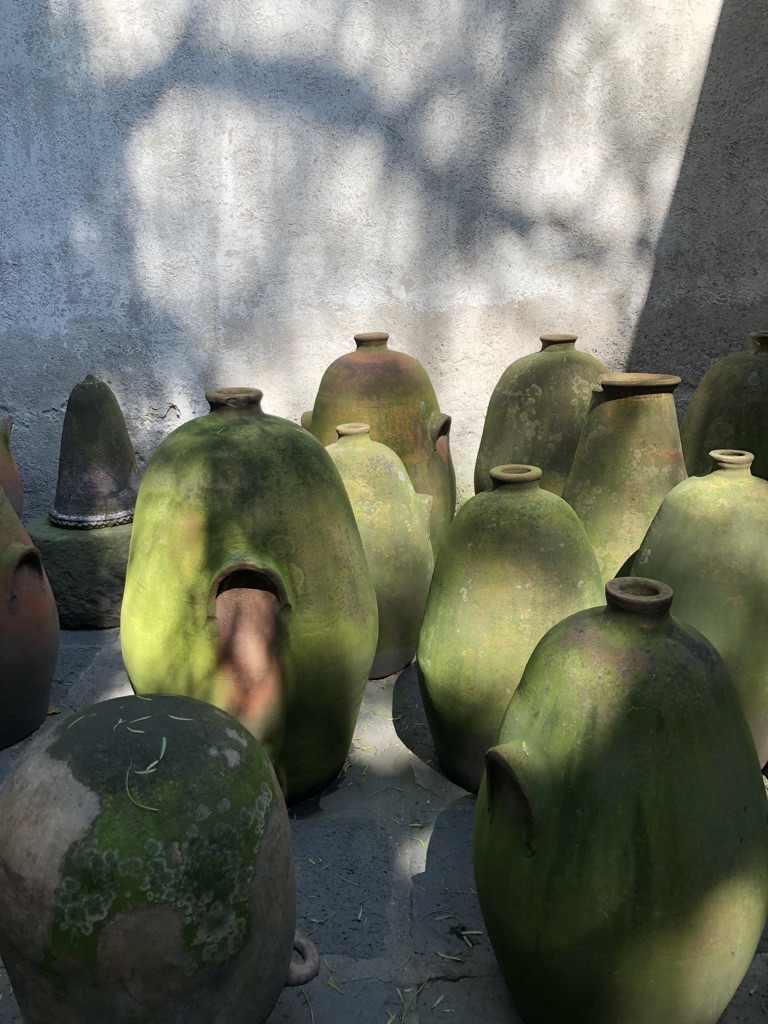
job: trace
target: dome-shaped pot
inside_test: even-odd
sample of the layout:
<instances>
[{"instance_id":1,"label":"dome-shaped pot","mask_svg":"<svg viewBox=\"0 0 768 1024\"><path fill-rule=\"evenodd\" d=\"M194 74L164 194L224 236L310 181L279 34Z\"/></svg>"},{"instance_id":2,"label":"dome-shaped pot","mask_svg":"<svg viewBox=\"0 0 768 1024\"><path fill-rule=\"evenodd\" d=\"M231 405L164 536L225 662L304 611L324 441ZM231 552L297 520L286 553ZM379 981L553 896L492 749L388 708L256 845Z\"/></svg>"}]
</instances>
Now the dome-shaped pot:
<instances>
[{"instance_id":1,"label":"dome-shaped pot","mask_svg":"<svg viewBox=\"0 0 768 1024\"><path fill-rule=\"evenodd\" d=\"M370 439L368 424L341 424L337 428L339 439L327 449L340 473L352 505L376 593L379 623L377 651L370 673L372 678L380 678L402 669L412 661L415 653L434 564L429 534L429 523L432 497L415 492L402 462L392 449Z\"/></svg>"},{"instance_id":2,"label":"dome-shaped pot","mask_svg":"<svg viewBox=\"0 0 768 1024\"><path fill-rule=\"evenodd\" d=\"M294 876L287 811L268 760L255 739L229 715L202 702L179 697L110 699L59 721L22 756L0 793L0 953L27 1024L260 1024L268 1017L284 984L300 984L314 976L320 963L311 944L299 938L296 945L308 952L305 965L291 965L295 920Z\"/></svg>"},{"instance_id":3,"label":"dome-shaped pot","mask_svg":"<svg viewBox=\"0 0 768 1024\"><path fill-rule=\"evenodd\" d=\"M322 445L298 425L261 411L261 392L250 389L221 389L208 395L211 413L180 426L159 445L144 474L137 501L121 618L121 639L126 667L136 691L180 693L208 700L233 714L265 745L288 799L299 799L327 784L344 764L376 646L377 628L376 597L352 510L339 474Z\"/></svg>"},{"instance_id":4,"label":"dome-shaped pot","mask_svg":"<svg viewBox=\"0 0 768 1024\"><path fill-rule=\"evenodd\" d=\"M539 487L540 468L511 465L491 469L495 489L477 495L460 508L437 558L419 640L417 665L422 696L438 758L447 775L465 788L476 791L483 773L485 753L495 742L503 715L534 646L548 629L570 613L602 603L603 593L597 564L581 523L565 501Z\"/></svg>"},{"instance_id":5,"label":"dome-shaped pot","mask_svg":"<svg viewBox=\"0 0 768 1024\"><path fill-rule=\"evenodd\" d=\"M474 860L478 894L488 934L508 988L523 1019L541 1024L715 1024L745 974L763 929L768 888L766 797L752 738L724 663L706 639L668 614L673 592L662 583L627 577L607 584L608 606L574 614L550 630L536 648L506 712L497 745L489 751L475 813Z\"/></svg>"},{"instance_id":6,"label":"dome-shaped pot","mask_svg":"<svg viewBox=\"0 0 768 1024\"><path fill-rule=\"evenodd\" d=\"M709 452L715 449L733 448L752 452L755 456L752 473L768 480L768 332L754 332L750 334L751 345L748 350L731 354L716 362L704 375L689 401L680 429L683 449L688 475L706 475L710 469Z\"/></svg>"},{"instance_id":7,"label":"dome-shaped pot","mask_svg":"<svg viewBox=\"0 0 768 1024\"><path fill-rule=\"evenodd\" d=\"M0 418L0 487L5 493L16 515L21 518L23 507L23 489L22 482L18 467L10 448L10 440L13 422L12 418Z\"/></svg>"},{"instance_id":8,"label":"dome-shaped pot","mask_svg":"<svg viewBox=\"0 0 768 1024\"><path fill-rule=\"evenodd\" d=\"M38 728L46 716L59 647L59 624L56 606L40 555L13 509L4 491L0 487L0 749L17 743Z\"/></svg>"},{"instance_id":9,"label":"dome-shaped pot","mask_svg":"<svg viewBox=\"0 0 768 1024\"><path fill-rule=\"evenodd\" d=\"M341 356L328 367L322 378L312 412L303 414L302 424L326 446L336 441L336 424L348 422L369 423L371 439L392 448L403 462L416 492L432 495L431 538L435 554L455 511L456 497L455 475L449 448L450 417L440 412L434 389L424 368L414 357L388 349L388 333L370 332L355 335L356 351Z\"/></svg>"},{"instance_id":10,"label":"dome-shaped pot","mask_svg":"<svg viewBox=\"0 0 768 1024\"><path fill-rule=\"evenodd\" d=\"M541 336L541 350L516 360L504 371L490 399L475 467L475 493L492 488L490 468L505 463L531 464L542 469L541 487L560 496L570 469L592 395L592 387L607 369L597 358L576 349L577 336L572 334L553 334Z\"/></svg>"},{"instance_id":11,"label":"dome-shaped pot","mask_svg":"<svg viewBox=\"0 0 768 1024\"><path fill-rule=\"evenodd\" d=\"M646 535L633 562L633 572L661 580L675 591L675 615L700 631L714 645L726 663L751 728L761 764L768 762L768 637L764 629L768 616L768 482L751 474L752 454L744 451L717 450L710 453L712 471L706 476L694 476L680 483L667 494Z\"/></svg>"},{"instance_id":12,"label":"dome-shaped pot","mask_svg":"<svg viewBox=\"0 0 768 1024\"><path fill-rule=\"evenodd\" d=\"M673 396L680 377L662 374L619 373L603 375L595 389L584 423L580 440L562 496L577 513L593 546L604 581L613 578L637 548L667 492L686 477Z\"/></svg>"}]
</instances>

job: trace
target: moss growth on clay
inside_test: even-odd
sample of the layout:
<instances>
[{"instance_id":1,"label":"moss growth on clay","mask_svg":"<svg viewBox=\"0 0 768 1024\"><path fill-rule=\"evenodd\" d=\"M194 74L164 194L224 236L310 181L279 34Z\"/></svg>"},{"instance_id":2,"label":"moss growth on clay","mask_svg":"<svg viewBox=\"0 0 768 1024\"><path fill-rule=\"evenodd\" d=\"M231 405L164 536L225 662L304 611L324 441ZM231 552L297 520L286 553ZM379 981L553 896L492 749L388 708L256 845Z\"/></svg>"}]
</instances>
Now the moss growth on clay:
<instances>
[{"instance_id":1,"label":"moss growth on clay","mask_svg":"<svg viewBox=\"0 0 768 1024\"><path fill-rule=\"evenodd\" d=\"M67 764L75 778L100 798L100 812L87 835L69 849L62 862L46 970L53 979L73 957L96 974L100 939L106 927L128 908L164 905L179 913L184 948L189 957L188 973L229 960L247 941L252 925L248 902L254 867L268 815L276 797L268 760L248 732L224 712L188 698L157 696L121 698L99 704L60 726L47 754Z\"/></svg>"}]
</instances>

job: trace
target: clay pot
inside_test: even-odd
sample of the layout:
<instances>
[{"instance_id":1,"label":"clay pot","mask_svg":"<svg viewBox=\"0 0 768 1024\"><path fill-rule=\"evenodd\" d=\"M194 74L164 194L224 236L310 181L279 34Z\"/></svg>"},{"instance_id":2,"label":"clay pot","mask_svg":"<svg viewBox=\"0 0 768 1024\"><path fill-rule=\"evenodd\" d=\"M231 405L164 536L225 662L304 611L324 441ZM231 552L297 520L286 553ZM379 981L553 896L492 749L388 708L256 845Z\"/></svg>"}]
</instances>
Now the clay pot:
<instances>
[{"instance_id":1,"label":"clay pot","mask_svg":"<svg viewBox=\"0 0 768 1024\"><path fill-rule=\"evenodd\" d=\"M735 448L752 452L755 457L752 473L768 480L768 332L750 333L751 346L748 350L731 354L718 361L705 373L690 400L681 425L681 437L688 475L706 475L710 469L709 452L714 449Z\"/></svg>"},{"instance_id":2,"label":"clay pot","mask_svg":"<svg viewBox=\"0 0 768 1024\"><path fill-rule=\"evenodd\" d=\"M421 692L437 755L448 777L475 792L483 775L485 752L495 743L503 715L534 647L548 629L572 612L603 603L603 592L597 564L581 523L565 501L539 487L540 468L511 465L491 469L494 489L471 498L457 513L436 563L419 640L417 664Z\"/></svg>"},{"instance_id":3,"label":"clay pot","mask_svg":"<svg viewBox=\"0 0 768 1024\"><path fill-rule=\"evenodd\" d=\"M12 418L0 418L0 487L5 493L16 515L21 518L23 507L23 489L22 482L18 467L10 448L10 440L13 422Z\"/></svg>"},{"instance_id":4,"label":"clay pot","mask_svg":"<svg viewBox=\"0 0 768 1024\"><path fill-rule=\"evenodd\" d=\"M348 422L364 422L370 424L370 438L392 448L404 463L414 488L419 493L432 494L431 539L435 554L455 511L456 497L455 475L449 448L450 417L440 412L434 389L424 368L417 360L403 353L388 350L388 333L372 332L355 335L356 351L342 356L334 361L323 374L312 413L303 414L302 424L326 446L336 441L335 425Z\"/></svg>"},{"instance_id":5,"label":"clay pot","mask_svg":"<svg viewBox=\"0 0 768 1024\"><path fill-rule=\"evenodd\" d=\"M562 495L577 513L594 548L604 581L613 578L637 548L667 492L686 477L673 396L680 377L659 374L617 373L602 376L594 391L572 467Z\"/></svg>"},{"instance_id":6,"label":"clay pot","mask_svg":"<svg viewBox=\"0 0 768 1024\"><path fill-rule=\"evenodd\" d=\"M415 654L434 563L429 535L429 525L432 497L415 493L402 462L392 449L370 439L369 424L351 424L337 426L338 441L327 448L344 482L358 526L376 594L379 624L376 654L370 672L371 678L380 678L400 670L411 662Z\"/></svg>"},{"instance_id":7,"label":"clay pot","mask_svg":"<svg viewBox=\"0 0 768 1024\"><path fill-rule=\"evenodd\" d=\"M542 469L541 487L561 496L578 443L583 423L592 395L592 387L608 369L593 356L576 350L577 336L572 334L541 335L541 351L517 359L504 371L490 399L475 467L474 484L476 493L492 488L490 468L505 463L531 464Z\"/></svg>"},{"instance_id":8,"label":"clay pot","mask_svg":"<svg viewBox=\"0 0 768 1024\"><path fill-rule=\"evenodd\" d=\"M26 1024L261 1024L269 1015L284 984L302 984L315 976L320 962L311 943L295 935L295 891L288 813L267 757L252 736L226 713L194 699L155 696L114 698L69 716L36 740L15 767L0 793L0 952ZM305 964L291 964L293 943L306 954Z\"/></svg>"},{"instance_id":9,"label":"clay pot","mask_svg":"<svg viewBox=\"0 0 768 1024\"><path fill-rule=\"evenodd\" d=\"M489 751L475 814L474 859L478 894L488 934L512 998L523 1020L537 1024L715 1024L743 977L762 933L768 894L766 798L754 744L724 663L706 639L670 615L671 589L654 581L630 577L607 584L608 607L576 613L550 630L533 653L505 715L497 745Z\"/></svg>"},{"instance_id":10,"label":"clay pot","mask_svg":"<svg viewBox=\"0 0 768 1024\"><path fill-rule=\"evenodd\" d=\"M719 652L727 666L751 728L761 765L768 761L768 639L764 627L768 610L768 482L751 475L752 453L722 450L710 452L712 470L709 475L690 477L668 493L641 544L633 565L633 572L647 574L670 585L675 593L675 615L703 633Z\"/></svg>"},{"instance_id":11,"label":"clay pot","mask_svg":"<svg viewBox=\"0 0 768 1024\"><path fill-rule=\"evenodd\" d=\"M121 409L112 391L106 383L89 374L72 391L68 400L62 432L57 489L49 520L55 526L79 529L89 529L131 523L139 482L139 473L135 456Z\"/></svg>"},{"instance_id":12,"label":"clay pot","mask_svg":"<svg viewBox=\"0 0 768 1024\"><path fill-rule=\"evenodd\" d=\"M12 507L4 491L0 487L0 749L19 742L39 727L47 715L59 644L59 625L55 601L43 567L41 556Z\"/></svg>"},{"instance_id":13,"label":"clay pot","mask_svg":"<svg viewBox=\"0 0 768 1024\"><path fill-rule=\"evenodd\" d=\"M126 668L137 692L181 693L206 699L237 717L265 745L287 798L299 799L327 785L344 764L377 643L377 615L375 593L349 499L332 460L317 440L296 424L262 412L260 390L237 388L209 392L210 414L181 425L159 445L144 474L137 501L121 617L121 639Z\"/></svg>"}]
</instances>

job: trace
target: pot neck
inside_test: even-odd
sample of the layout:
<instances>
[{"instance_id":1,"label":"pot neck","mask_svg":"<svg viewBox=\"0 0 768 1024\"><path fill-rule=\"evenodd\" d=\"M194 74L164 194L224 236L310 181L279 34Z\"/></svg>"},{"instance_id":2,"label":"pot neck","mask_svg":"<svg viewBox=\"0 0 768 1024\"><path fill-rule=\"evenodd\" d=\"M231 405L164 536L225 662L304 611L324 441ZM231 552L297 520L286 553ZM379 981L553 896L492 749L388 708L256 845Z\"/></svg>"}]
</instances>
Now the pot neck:
<instances>
[{"instance_id":1,"label":"pot neck","mask_svg":"<svg viewBox=\"0 0 768 1024\"><path fill-rule=\"evenodd\" d=\"M492 480L492 487L493 491L504 488L516 491L538 489L542 473L541 468L520 464L508 464L495 467L490 470L490 476Z\"/></svg>"},{"instance_id":2,"label":"pot neck","mask_svg":"<svg viewBox=\"0 0 768 1024\"><path fill-rule=\"evenodd\" d=\"M358 351L385 350L389 349L387 344L389 336L388 332L365 332L354 335L355 340Z\"/></svg>"},{"instance_id":3,"label":"pot neck","mask_svg":"<svg viewBox=\"0 0 768 1024\"><path fill-rule=\"evenodd\" d=\"M605 586L606 602L608 607L613 610L646 616L667 614L672 604L673 594L671 587L659 581L641 577L623 577L608 581Z\"/></svg>"},{"instance_id":4,"label":"pot neck","mask_svg":"<svg viewBox=\"0 0 768 1024\"><path fill-rule=\"evenodd\" d=\"M547 334L540 336L541 347L541 351L558 351L560 350L571 351L575 348L575 344L578 336L574 334L564 333Z\"/></svg>"},{"instance_id":5,"label":"pot neck","mask_svg":"<svg viewBox=\"0 0 768 1024\"><path fill-rule=\"evenodd\" d=\"M711 472L722 471L743 476L751 476L751 466L754 460L754 454L743 450L727 449L709 451L709 456L711 463Z\"/></svg>"},{"instance_id":6,"label":"pot neck","mask_svg":"<svg viewBox=\"0 0 768 1024\"><path fill-rule=\"evenodd\" d=\"M754 353L764 354L768 354L768 332L751 332L749 336L751 341L750 351Z\"/></svg>"},{"instance_id":7,"label":"pot neck","mask_svg":"<svg viewBox=\"0 0 768 1024\"><path fill-rule=\"evenodd\" d=\"M338 439L336 443L344 445L344 447L371 445L370 428L369 424L361 423L346 423L335 426Z\"/></svg>"},{"instance_id":8,"label":"pot neck","mask_svg":"<svg viewBox=\"0 0 768 1024\"><path fill-rule=\"evenodd\" d=\"M615 398L633 395L654 394L671 394L681 382L681 378L675 375L648 373L609 373L598 376L598 384L593 386L593 392L598 394L602 392L606 397Z\"/></svg>"},{"instance_id":9,"label":"pot neck","mask_svg":"<svg viewBox=\"0 0 768 1024\"><path fill-rule=\"evenodd\" d=\"M242 387L234 387L232 388L219 388L206 392L206 397L212 413L218 413L230 410L246 411L251 415L257 416L264 415L261 405L263 394L262 390Z\"/></svg>"}]
</instances>

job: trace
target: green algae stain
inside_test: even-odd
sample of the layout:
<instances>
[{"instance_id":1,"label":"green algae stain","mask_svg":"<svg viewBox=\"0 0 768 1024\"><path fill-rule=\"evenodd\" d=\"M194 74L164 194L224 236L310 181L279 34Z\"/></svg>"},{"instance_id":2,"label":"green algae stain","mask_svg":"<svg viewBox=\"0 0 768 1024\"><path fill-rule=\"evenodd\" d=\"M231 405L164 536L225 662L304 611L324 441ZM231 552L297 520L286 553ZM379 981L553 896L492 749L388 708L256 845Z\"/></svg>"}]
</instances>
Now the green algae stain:
<instances>
[{"instance_id":1,"label":"green algae stain","mask_svg":"<svg viewBox=\"0 0 768 1024\"><path fill-rule=\"evenodd\" d=\"M73 729L61 732L49 749L50 756L66 762L76 779L99 796L101 810L87 834L67 851L62 863L46 968L55 977L61 962L72 962L97 977L99 941L106 927L126 909L157 906L173 909L181 918L183 943L189 957L188 973L229 960L246 943L251 931L250 890L256 857L276 794L266 756L250 734L222 711L188 698L157 696L148 702L132 697L97 704ZM148 709L151 713L140 736L126 731L126 723ZM140 775L154 761L154 771Z\"/></svg>"}]
</instances>

